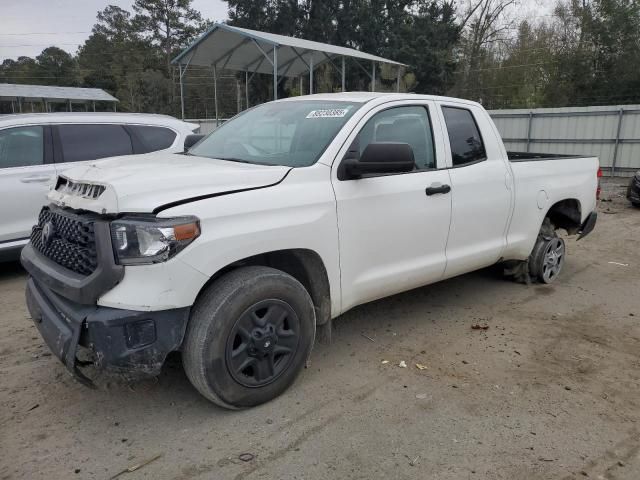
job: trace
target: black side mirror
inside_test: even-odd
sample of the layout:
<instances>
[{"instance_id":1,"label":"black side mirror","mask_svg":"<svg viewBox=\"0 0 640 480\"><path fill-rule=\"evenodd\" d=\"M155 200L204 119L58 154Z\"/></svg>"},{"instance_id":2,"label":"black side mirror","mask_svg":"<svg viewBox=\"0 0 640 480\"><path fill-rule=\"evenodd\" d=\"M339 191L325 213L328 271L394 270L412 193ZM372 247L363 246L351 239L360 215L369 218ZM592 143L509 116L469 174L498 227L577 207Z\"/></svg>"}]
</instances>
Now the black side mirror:
<instances>
[{"instance_id":1,"label":"black side mirror","mask_svg":"<svg viewBox=\"0 0 640 480\"><path fill-rule=\"evenodd\" d=\"M353 149L350 149L341 164L338 177L340 180L355 179L359 178L366 174L386 174L408 172L414 169L415 163L413 151L410 145L406 143L386 142L382 143L370 143L365 149L359 159L354 158Z\"/></svg>"},{"instance_id":2,"label":"black side mirror","mask_svg":"<svg viewBox=\"0 0 640 480\"><path fill-rule=\"evenodd\" d=\"M197 143L203 138L206 136L203 134L190 134L192 135L188 135L185 137L184 146L184 150L185 152L190 148Z\"/></svg>"}]
</instances>

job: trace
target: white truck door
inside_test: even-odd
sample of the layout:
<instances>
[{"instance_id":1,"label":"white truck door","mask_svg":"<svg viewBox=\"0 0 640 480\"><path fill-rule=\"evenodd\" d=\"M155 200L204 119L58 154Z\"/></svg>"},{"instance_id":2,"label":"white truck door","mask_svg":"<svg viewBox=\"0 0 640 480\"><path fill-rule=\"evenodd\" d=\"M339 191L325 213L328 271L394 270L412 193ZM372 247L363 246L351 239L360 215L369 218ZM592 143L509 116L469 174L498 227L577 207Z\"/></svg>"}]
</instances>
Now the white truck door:
<instances>
[{"instance_id":1,"label":"white truck door","mask_svg":"<svg viewBox=\"0 0 640 480\"><path fill-rule=\"evenodd\" d=\"M56 178L56 167L51 162L51 143L49 135L49 127L38 125L10 127L0 130L0 248L9 246L15 242L22 242L29 238L32 226L36 223L39 211L47 201L46 196L50 185Z\"/></svg>"},{"instance_id":2,"label":"white truck door","mask_svg":"<svg viewBox=\"0 0 640 480\"><path fill-rule=\"evenodd\" d=\"M449 149L452 204L451 228L446 250L447 264L445 274L447 278L488 266L498 261L506 245L506 234L513 201L510 174L501 144L501 139L497 137L487 114L478 107L471 107L465 104L441 103L440 108Z\"/></svg>"},{"instance_id":3,"label":"white truck door","mask_svg":"<svg viewBox=\"0 0 640 480\"><path fill-rule=\"evenodd\" d=\"M359 304L439 280L443 276L446 263L445 250L450 221L451 197L448 193L449 175L441 161L444 155L444 146L440 134L434 135L431 119L435 107L434 103L412 101L387 104L375 108L362 119L360 130L356 129L334 163L333 184L337 202L342 298L342 312ZM349 145L357 138L359 153L371 142L407 142L413 149L416 165L413 172L387 175L369 175L359 179L339 180L336 173Z\"/></svg>"}]
</instances>

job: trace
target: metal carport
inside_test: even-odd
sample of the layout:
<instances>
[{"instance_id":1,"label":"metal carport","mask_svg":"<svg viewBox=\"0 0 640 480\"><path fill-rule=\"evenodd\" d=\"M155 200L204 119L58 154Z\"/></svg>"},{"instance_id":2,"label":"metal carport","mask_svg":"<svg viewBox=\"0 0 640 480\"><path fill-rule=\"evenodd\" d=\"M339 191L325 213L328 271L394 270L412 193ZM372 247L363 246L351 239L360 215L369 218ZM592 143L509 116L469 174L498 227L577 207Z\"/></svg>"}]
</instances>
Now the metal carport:
<instances>
[{"instance_id":1,"label":"metal carport","mask_svg":"<svg viewBox=\"0 0 640 480\"><path fill-rule=\"evenodd\" d=\"M95 88L84 88L51 86L18 84L8 84L0 83L0 101L10 101L12 105L12 111L15 113L22 113L24 103L31 103L32 107L34 103L42 103L44 112L50 112L49 104L54 103L66 103L70 112L72 109L72 104L77 103L83 104L87 110L90 104L95 112L95 102L106 102L113 103L114 111L119 100L101 89ZM17 112L15 111L17 103Z\"/></svg>"},{"instance_id":2,"label":"metal carport","mask_svg":"<svg viewBox=\"0 0 640 480\"><path fill-rule=\"evenodd\" d=\"M248 85L255 73L273 74L274 99L277 99L277 86L283 78L294 78L309 74L309 94L313 93L313 71L320 65L329 62L341 73L342 91L345 91L345 59L350 58L371 78L372 90L375 90L376 64L381 63L397 66L397 77L396 88L399 92L401 71L405 64L366 53L353 49L292 37L263 32L216 23L171 62L179 66L179 74L182 118L184 118L184 89L183 78L190 65L209 67L213 67L214 87L216 91L217 70L245 71L245 95L248 103ZM358 60L371 62L371 72L364 67ZM216 114L217 118L217 90L216 93Z\"/></svg>"}]
</instances>

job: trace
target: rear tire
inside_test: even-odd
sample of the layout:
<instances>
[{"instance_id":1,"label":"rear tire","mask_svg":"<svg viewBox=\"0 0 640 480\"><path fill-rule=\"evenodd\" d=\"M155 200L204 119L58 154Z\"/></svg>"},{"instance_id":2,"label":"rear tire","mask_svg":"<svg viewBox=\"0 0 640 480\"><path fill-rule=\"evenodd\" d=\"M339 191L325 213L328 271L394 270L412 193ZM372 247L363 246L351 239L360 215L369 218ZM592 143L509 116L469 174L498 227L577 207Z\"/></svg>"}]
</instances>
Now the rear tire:
<instances>
[{"instance_id":1,"label":"rear tire","mask_svg":"<svg viewBox=\"0 0 640 480\"><path fill-rule=\"evenodd\" d=\"M553 226L546 218L530 257L529 264L531 276L542 283L549 284L554 282L559 275L563 267L566 255L566 247L563 239L558 236Z\"/></svg>"},{"instance_id":2,"label":"rear tire","mask_svg":"<svg viewBox=\"0 0 640 480\"><path fill-rule=\"evenodd\" d=\"M290 275L272 268L256 266L239 268L224 275L205 290L195 303L188 326L183 347L183 363L186 374L196 389L209 400L225 408L238 409L262 404L280 395L292 384L304 366L313 345L315 332L315 311L311 298L303 285Z\"/></svg>"}]
</instances>

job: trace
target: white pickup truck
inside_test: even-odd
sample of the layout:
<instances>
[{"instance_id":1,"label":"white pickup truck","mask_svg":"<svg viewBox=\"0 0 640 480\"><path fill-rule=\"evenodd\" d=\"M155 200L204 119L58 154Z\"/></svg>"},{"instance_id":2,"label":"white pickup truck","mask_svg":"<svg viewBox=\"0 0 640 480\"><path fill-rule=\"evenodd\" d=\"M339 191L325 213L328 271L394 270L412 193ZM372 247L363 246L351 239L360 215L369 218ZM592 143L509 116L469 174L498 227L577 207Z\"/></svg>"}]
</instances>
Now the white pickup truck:
<instances>
[{"instance_id":1,"label":"white pickup truck","mask_svg":"<svg viewBox=\"0 0 640 480\"><path fill-rule=\"evenodd\" d=\"M264 104L239 114L183 154L157 153L98 161L59 174L21 258L30 276L27 283L27 306L46 343L78 380L91 384L79 367L78 353L87 354L96 367L123 372L157 374L169 352L181 351L186 375L207 399L227 408L249 407L270 400L288 388L308 360L316 332L330 338L331 320L357 305L502 262L520 277L548 283L556 279L565 260L565 246L556 229L583 236L595 228L599 159L540 154L507 153L491 118L479 104L459 99L407 94L344 93L306 96Z\"/></svg>"}]
</instances>

